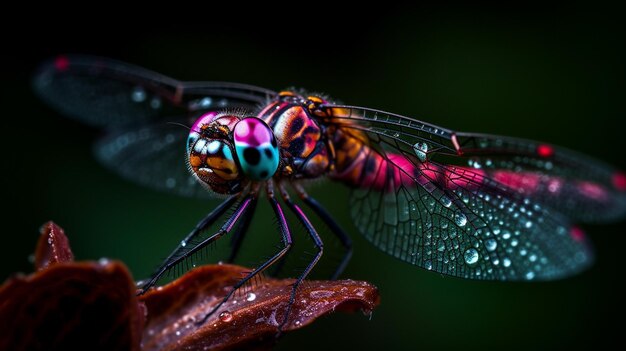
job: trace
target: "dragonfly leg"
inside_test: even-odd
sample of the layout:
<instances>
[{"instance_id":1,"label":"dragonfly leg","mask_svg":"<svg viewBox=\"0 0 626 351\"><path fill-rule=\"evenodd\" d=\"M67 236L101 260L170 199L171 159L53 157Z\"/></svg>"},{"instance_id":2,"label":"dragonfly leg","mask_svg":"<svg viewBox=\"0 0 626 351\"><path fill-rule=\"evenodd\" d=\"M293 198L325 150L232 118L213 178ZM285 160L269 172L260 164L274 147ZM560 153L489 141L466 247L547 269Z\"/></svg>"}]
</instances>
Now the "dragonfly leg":
<instances>
[{"instance_id":1,"label":"dragonfly leg","mask_svg":"<svg viewBox=\"0 0 626 351\"><path fill-rule=\"evenodd\" d=\"M197 236L200 232L208 227L218 219L225 211L229 209L236 200L238 196L233 196L229 198L221 204L201 221L197 225L192 232L184 238L179 245L167 258L150 278L142 287L138 295L142 295L151 287L155 284L162 275L177 264L184 260L232 230L233 227L241 217L249 212L250 204L254 199L254 195L252 194L245 197L237 207L235 211L220 229L216 233L196 244L191 248L187 248L190 240Z\"/></svg>"},{"instance_id":2,"label":"dragonfly leg","mask_svg":"<svg viewBox=\"0 0 626 351\"><path fill-rule=\"evenodd\" d=\"M305 190L298 184L294 184L294 187L305 204L311 208L322 221L326 224L331 231L339 240L345 250L344 255L340 263L331 277L332 280L337 279L345 269L352 256L353 251L351 238L348 235L336 222L323 206L313 198L307 194Z\"/></svg>"},{"instance_id":3,"label":"dragonfly leg","mask_svg":"<svg viewBox=\"0 0 626 351\"><path fill-rule=\"evenodd\" d=\"M291 296L286 310L284 319L278 328L280 332L288 319L290 311L296 297L297 289L302 282L308 275L320 259L323 254L323 243L319 235L300 207L291 200L288 193L281 187L281 194L286 204L296 216L312 239L317 250L317 252L313 258L301 273L292 286Z\"/></svg>"},{"instance_id":4,"label":"dragonfly leg","mask_svg":"<svg viewBox=\"0 0 626 351\"><path fill-rule=\"evenodd\" d=\"M227 260L228 263L233 263L235 260L239 252L239 250L252 220L255 210L257 202L257 198L254 198L250 205L249 215L244 217L238 224L232 235L231 242L231 251L229 256Z\"/></svg>"},{"instance_id":5,"label":"dragonfly leg","mask_svg":"<svg viewBox=\"0 0 626 351\"><path fill-rule=\"evenodd\" d=\"M275 197L272 189L271 182L268 182L268 199L277 218L282 238L281 237L283 247L270 258L258 267L249 273L232 287L231 291L224 297L220 303L216 305L213 309L200 320L196 323L200 325L205 323L207 319L225 303L229 300L236 291L243 286L258 274L262 272L272 265L287 253L291 247L292 243L292 236L282 209Z\"/></svg>"}]
</instances>

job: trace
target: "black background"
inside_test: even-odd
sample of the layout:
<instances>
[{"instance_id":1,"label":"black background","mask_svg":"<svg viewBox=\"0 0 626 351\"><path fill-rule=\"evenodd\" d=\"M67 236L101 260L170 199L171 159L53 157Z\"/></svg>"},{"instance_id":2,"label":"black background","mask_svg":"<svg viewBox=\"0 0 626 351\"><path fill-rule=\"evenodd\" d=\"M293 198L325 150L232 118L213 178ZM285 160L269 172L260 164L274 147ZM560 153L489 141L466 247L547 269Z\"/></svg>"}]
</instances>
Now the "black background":
<instances>
[{"instance_id":1,"label":"black background","mask_svg":"<svg viewBox=\"0 0 626 351\"><path fill-rule=\"evenodd\" d=\"M144 277L192 225L216 203L184 199L154 192L124 181L100 167L92 158L90 147L98 132L63 118L37 100L30 90L30 76L40 61L64 53L87 53L128 61L183 80L222 80L254 84L277 90L292 85L326 93L345 102L405 114L453 129L511 135L548 141L577 149L626 170L623 141L625 70L625 27L618 9L581 6L542 8L490 7L354 8L352 12L340 12L328 5L314 4L290 8L268 3L243 12L244 4L213 10L209 2L198 8L171 3L168 9L154 4L138 11L119 5L84 4L75 15L62 8L7 12L5 16L14 15L14 24L4 21L1 85L3 230L0 263L3 278L17 271L31 271L27 257L33 250L39 225L52 218L67 230L77 259L117 258L126 262L136 277ZM359 237L349 221L346 190L333 184L312 190L355 238L355 256L344 277L371 281L381 289L382 303L370 319L357 315L336 315L285 337L278 346L283 349L408 348L542 348L595 346L600 341L621 343L619 321L625 311L622 290L625 223L583 226L596 245L597 263L579 276L557 282L525 284L470 282L429 273L390 258ZM268 210L260 210L252 227L263 228L270 220Z\"/></svg>"}]
</instances>

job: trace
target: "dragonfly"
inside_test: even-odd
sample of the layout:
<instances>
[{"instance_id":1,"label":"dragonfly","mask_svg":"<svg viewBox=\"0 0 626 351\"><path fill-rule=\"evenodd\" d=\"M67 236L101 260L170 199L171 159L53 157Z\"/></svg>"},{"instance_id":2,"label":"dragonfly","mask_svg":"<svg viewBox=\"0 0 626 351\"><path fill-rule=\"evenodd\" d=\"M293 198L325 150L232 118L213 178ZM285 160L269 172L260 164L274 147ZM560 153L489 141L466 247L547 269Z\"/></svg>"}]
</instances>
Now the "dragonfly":
<instances>
[{"instance_id":1,"label":"dragonfly","mask_svg":"<svg viewBox=\"0 0 626 351\"><path fill-rule=\"evenodd\" d=\"M588 239L576 223L617 221L626 215L626 175L604 162L552 144L509 137L454 131L409 117L369 108L334 103L330 98L293 89L278 92L254 86L227 82L184 82L136 66L104 58L85 56L60 56L43 64L34 77L34 91L49 105L65 115L103 130L105 135L96 142L95 153L101 163L126 178L144 185L188 197L214 198L216 194L226 198L195 226L144 284L141 293L153 287L164 274L215 241L229 234L233 238L230 262L236 257L258 202L262 197L269 203L278 224L277 236L282 244L273 255L238 281L213 312L251 279L281 261L293 245L292 231L285 214L288 209L297 219L315 244L315 254L293 283L289 304L282 326L286 321L299 286L323 255L324 244L310 218L315 215L338 238L344 249L342 258L331 278L338 278L352 255L352 241L347 233L306 189L307 182L322 178L351 187L349 198L336 200L348 203L354 227L378 248L396 258L422 268L445 275L476 280L517 281L555 280L575 274L592 264L594 254ZM201 239L200 235L222 217L223 223L216 231Z\"/></svg>"}]
</instances>

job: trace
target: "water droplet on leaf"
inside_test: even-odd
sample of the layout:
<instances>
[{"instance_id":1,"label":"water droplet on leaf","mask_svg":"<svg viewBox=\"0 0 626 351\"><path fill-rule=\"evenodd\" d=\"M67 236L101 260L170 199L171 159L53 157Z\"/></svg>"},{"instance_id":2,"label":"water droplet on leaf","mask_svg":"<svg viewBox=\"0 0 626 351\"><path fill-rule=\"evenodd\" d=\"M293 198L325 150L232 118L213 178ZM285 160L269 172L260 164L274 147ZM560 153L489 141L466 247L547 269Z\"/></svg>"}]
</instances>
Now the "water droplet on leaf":
<instances>
[{"instance_id":1,"label":"water droplet on leaf","mask_svg":"<svg viewBox=\"0 0 626 351\"><path fill-rule=\"evenodd\" d=\"M225 311L220 313L219 318L222 322L228 323L228 322L232 321L233 317L232 313L228 311Z\"/></svg>"}]
</instances>

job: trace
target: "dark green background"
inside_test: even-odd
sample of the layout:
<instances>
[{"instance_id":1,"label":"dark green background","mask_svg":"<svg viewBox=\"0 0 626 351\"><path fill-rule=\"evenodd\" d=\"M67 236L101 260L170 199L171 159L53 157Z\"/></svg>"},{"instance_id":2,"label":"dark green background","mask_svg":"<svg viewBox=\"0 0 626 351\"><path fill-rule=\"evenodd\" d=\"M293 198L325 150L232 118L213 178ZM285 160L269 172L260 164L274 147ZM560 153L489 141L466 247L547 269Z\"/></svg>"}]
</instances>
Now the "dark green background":
<instances>
[{"instance_id":1,"label":"dark green background","mask_svg":"<svg viewBox=\"0 0 626 351\"><path fill-rule=\"evenodd\" d=\"M37 100L29 89L29 76L39 61L60 53L89 53L125 60L184 80L222 80L249 83L275 89L297 86L329 94L345 102L400 113L457 130L503 134L548 141L576 149L626 169L624 154L625 28L617 9L574 7L544 8L396 8L342 14L311 5L305 9L294 9L291 16L240 14L236 8L215 12L191 8L171 10L166 17L109 8L93 8L97 15L27 18L18 25L3 29L5 52L2 57L2 188L3 213L0 256L0 279L18 271L31 271L27 258L33 250L39 226L50 218L65 228L78 259L116 258L125 261L136 277L144 277L214 203L190 200L148 190L123 180L99 166L91 157L90 145L98 133L60 116ZM620 341L621 328L610 320L623 318L624 239L626 224L584 225L596 246L597 262L590 270L564 281L526 284L476 282L444 277L407 265L378 251L357 234L348 217L347 190L332 183L312 190L354 237L355 255L344 277L367 280L379 286L383 301L370 319L360 315L334 315L282 339L279 349L401 349L523 347L543 348L593 346L600 342ZM255 218L252 241L261 242L274 233L260 231L271 223L265 208Z\"/></svg>"}]
</instances>

